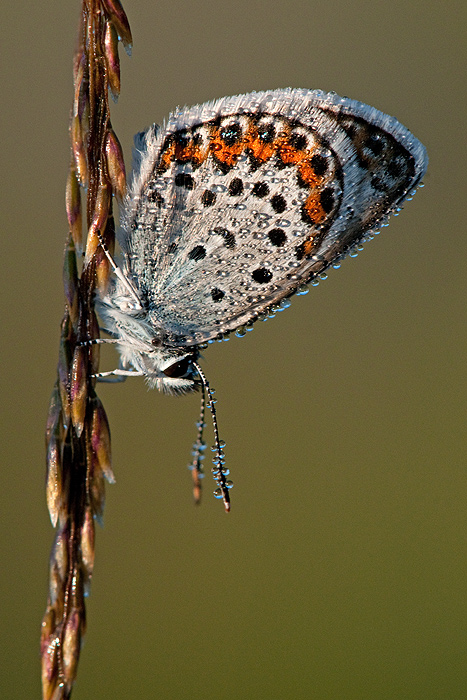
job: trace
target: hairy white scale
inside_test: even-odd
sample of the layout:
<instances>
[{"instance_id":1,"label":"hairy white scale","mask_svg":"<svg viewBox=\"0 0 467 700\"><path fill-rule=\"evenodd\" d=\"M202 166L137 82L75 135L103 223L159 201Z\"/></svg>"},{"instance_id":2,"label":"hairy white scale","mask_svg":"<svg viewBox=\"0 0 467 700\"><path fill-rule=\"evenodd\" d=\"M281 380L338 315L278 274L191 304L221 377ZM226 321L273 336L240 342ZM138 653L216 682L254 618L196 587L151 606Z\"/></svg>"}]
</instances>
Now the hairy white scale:
<instances>
[{"instance_id":1,"label":"hairy white scale","mask_svg":"<svg viewBox=\"0 0 467 700\"><path fill-rule=\"evenodd\" d=\"M124 273L138 292L148 295L149 306L141 311L124 308L128 292L119 279L101 304L101 312L109 330L119 338L123 366L135 368L153 384L166 387L163 368L196 349L198 345L255 320L259 314L296 291L300 285L311 279L382 223L418 183L426 168L426 152L418 140L396 120L362 103L317 91L287 89L226 98L175 112L161 129L151 128L138 142L134 173L124 212L120 243L124 256ZM200 167L173 162L161 175L155 172L166 137L180 130L195 129L207 144L209 129L204 124L221 116L221 124L237 123L245 130L251 113L267 113L262 122L280 127L286 118L298 120L293 132L307 138L307 147L328 158L339 170L330 168L327 184L334 193L340 209L332 213L332 225L326 230L312 258L298 259L295 247L321 230L302 219L301 208L309 192L297 185L296 167L276 168L273 159L252 170L250 159L243 152L234 168L224 174L210 156ZM393 139L406 149L415 166L412 176L404 175L405 158L390 172L384 159ZM379 158L363 143L367 123L377 134ZM283 245L274 246L267 233L279 227L287 236ZM251 274L262 267L273 273L270 281L258 283ZM192 176L195 189L186 189L175 184L176 175ZM275 212L270 203L275 194L283 196L287 206L283 212ZM230 183L237 177L243 182L243 193L234 197L229 194ZM215 229L222 228L235 236L235 246L228 247ZM269 190L267 197L254 196L253 189L257 183L267 183ZM205 189L215 193L215 203L207 208L201 198ZM349 115L344 123L353 128L352 138L333 115ZM206 252L202 260L190 259L190 253L199 245ZM164 198L161 204L147 198L148 188ZM220 301L213 301L213 288L225 293ZM380 178L380 187L376 189L368 171ZM390 195L400 184L403 189L394 200ZM172 380L172 388L186 379Z\"/></svg>"}]
</instances>

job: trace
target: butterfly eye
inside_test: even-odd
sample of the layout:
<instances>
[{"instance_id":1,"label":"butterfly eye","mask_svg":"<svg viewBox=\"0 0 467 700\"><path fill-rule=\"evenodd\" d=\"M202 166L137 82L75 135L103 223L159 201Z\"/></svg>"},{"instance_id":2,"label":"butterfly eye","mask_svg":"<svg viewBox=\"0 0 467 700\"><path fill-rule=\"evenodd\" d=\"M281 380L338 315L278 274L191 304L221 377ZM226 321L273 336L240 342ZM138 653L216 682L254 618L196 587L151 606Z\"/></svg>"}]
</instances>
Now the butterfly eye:
<instances>
[{"instance_id":1,"label":"butterfly eye","mask_svg":"<svg viewBox=\"0 0 467 700\"><path fill-rule=\"evenodd\" d=\"M171 378L181 378L186 376L191 370L191 366L192 356L186 356L181 360L169 366L162 372L167 376Z\"/></svg>"}]
</instances>

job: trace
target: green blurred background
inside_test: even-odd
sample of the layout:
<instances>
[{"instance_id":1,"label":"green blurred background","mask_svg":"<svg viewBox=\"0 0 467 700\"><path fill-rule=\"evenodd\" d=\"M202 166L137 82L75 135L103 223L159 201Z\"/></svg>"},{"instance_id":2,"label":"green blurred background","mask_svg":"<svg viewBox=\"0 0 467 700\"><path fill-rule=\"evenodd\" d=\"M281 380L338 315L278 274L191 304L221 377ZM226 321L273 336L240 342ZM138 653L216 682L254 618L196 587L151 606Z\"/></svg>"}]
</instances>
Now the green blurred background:
<instances>
[{"instance_id":1,"label":"green blurred background","mask_svg":"<svg viewBox=\"0 0 467 700\"><path fill-rule=\"evenodd\" d=\"M385 232L305 298L296 298L287 312L247 336L208 348L203 366L218 395L219 421L234 484L230 516L212 496L208 477L202 507L193 507L188 462L198 411L198 396L175 399L147 391L142 380L98 389L111 422L116 485L108 488L104 530L98 529L96 566L88 609L88 628L73 699L166 698L173 700L289 699L346 700L394 699L453 700L467 698L467 482L465 458L465 142L466 2L332 0L156 2L125 0L134 39L133 58L122 53L122 95L111 116L129 163L133 133L165 117L173 107L256 89L292 86L333 90L395 115L426 145L431 160L424 188ZM61 269L65 234L64 187L69 159L67 126L72 93L72 56L79 11L78 2L12 3L3 10L2 164L2 393L0 698L40 698L38 642L47 589L48 556L54 534L45 507L43 433L50 390L54 382L63 299ZM103 358L108 369L116 364L112 351Z\"/></svg>"}]
</instances>

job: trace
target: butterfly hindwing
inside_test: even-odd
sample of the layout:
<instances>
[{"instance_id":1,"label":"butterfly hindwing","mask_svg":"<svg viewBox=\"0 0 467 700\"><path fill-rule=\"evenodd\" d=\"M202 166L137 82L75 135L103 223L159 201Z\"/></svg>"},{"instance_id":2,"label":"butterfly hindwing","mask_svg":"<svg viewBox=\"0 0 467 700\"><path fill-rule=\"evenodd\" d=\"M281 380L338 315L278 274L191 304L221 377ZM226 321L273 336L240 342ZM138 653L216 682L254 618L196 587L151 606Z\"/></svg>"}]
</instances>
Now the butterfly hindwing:
<instances>
[{"instance_id":1,"label":"butterfly hindwing","mask_svg":"<svg viewBox=\"0 0 467 700\"><path fill-rule=\"evenodd\" d=\"M146 134L126 206L122 244L126 259L127 272L147 305L153 326L163 329L166 343L178 346L196 345L255 321L258 315L292 294L378 227L418 184L426 168L426 152L418 140L396 120L364 104L319 91L281 90L230 97L174 113L162 129L151 128Z\"/></svg>"}]
</instances>

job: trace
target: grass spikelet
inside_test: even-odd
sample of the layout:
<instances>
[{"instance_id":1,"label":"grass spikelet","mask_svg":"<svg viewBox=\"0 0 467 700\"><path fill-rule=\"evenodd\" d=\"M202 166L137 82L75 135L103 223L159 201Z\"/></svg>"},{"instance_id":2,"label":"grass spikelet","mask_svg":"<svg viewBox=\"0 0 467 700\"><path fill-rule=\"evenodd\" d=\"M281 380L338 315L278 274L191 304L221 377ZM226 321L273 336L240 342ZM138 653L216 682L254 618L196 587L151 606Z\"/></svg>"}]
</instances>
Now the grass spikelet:
<instances>
[{"instance_id":1,"label":"grass spikelet","mask_svg":"<svg viewBox=\"0 0 467 700\"><path fill-rule=\"evenodd\" d=\"M108 262L99 247L99 234L111 251L114 246L115 230L112 211L114 194L121 198L125 191L125 173L121 148L110 122L109 91L116 98L120 89L120 70L118 54L118 39L128 50L131 44L131 34L126 16L119 0L83 0L78 44L74 59L74 95L70 126L71 150L71 165L66 187L66 207L69 229L63 268L65 310L61 328L57 381L51 398L46 435L47 472L46 481L47 502L52 522L58 529L50 556L49 595L42 623L41 646L43 700L68 700L76 677L86 618L84 600L89 591L95 557L95 520L101 521L105 499L105 481L114 482L110 451L110 430L104 409L95 392L95 374L98 370L99 347L88 342L100 336L94 308L95 291L105 291L109 274ZM76 255L87 251L82 265ZM86 230L83 242L82 221L84 217Z\"/></svg>"}]
</instances>

